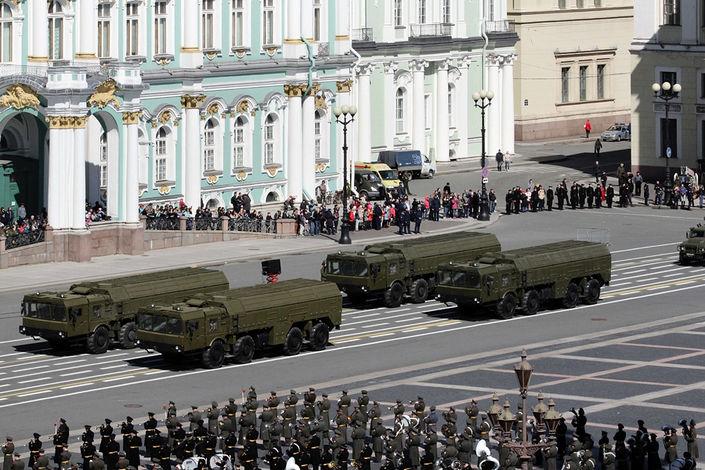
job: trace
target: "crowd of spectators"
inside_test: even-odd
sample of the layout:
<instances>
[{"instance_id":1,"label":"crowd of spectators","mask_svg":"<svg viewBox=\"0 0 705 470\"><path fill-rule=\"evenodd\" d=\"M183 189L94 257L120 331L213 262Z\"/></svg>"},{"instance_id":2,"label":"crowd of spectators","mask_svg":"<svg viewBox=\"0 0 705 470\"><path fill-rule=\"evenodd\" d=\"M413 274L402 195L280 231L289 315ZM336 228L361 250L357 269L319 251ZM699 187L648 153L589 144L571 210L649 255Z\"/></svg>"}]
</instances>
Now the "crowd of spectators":
<instances>
[{"instance_id":1,"label":"crowd of spectators","mask_svg":"<svg viewBox=\"0 0 705 470\"><path fill-rule=\"evenodd\" d=\"M21 234L44 230L46 223L46 210L39 214L29 214L24 203L20 203L15 214L15 212L12 207L0 207L0 235L8 237Z\"/></svg>"}]
</instances>

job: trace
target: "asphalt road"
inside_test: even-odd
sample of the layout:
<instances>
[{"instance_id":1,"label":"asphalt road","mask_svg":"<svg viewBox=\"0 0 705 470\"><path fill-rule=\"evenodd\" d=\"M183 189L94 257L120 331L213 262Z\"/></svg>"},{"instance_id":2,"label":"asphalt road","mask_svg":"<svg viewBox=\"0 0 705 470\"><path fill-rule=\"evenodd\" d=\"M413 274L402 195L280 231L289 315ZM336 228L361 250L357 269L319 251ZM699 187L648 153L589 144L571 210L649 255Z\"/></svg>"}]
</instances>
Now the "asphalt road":
<instances>
[{"instance_id":1,"label":"asphalt road","mask_svg":"<svg viewBox=\"0 0 705 470\"><path fill-rule=\"evenodd\" d=\"M301 390L311 385L324 391L369 389L372 398L387 403L397 396L408 401L421 394L429 405L456 406L475 396L485 410L491 389L507 395L515 394L510 365L524 346L536 361L538 384L566 407L584 405L598 426L623 421L630 427L638 416L648 416L647 425L660 428L666 419L673 425L685 414L705 422L702 333L705 329L702 290L705 285L705 267L681 267L675 263L675 246L688 227L702 220L705 210L679 211L641 207L622 209L582 210L505 216L486 230L495 232L506 249L575 237L582 228L609 240L614 262L613 279L598 305L545 311L532 317L519 316L507 321L469 315L437 302L386 309L370 303L360 310L345 309L343 328L331 336L332 345L326 351L305 353L297 357L265 356L248 365L229 365L215 372L188 365L175 369L157 355L138 350L113 350L99 356L82 354L56 355L43 343L20 337L16 331L19 320L16 314L20 291L0 294L0 430L24 441L34 431L49 435L57 418L67 416L76 443L83 423L99 424L106 416L118 423L128 414L139 419L172 399L180 409L240 396L241 389L253 384L259 392ZM499 185L523 184L528 178L559 182L561 177L587 177L574 170L536 163L518 167L497 179ZM282 257L284 277L317 277L323 252ZM259 261L228 264L222 267L234 286L260 282ZM461 187L470 183L475 173L460 173L439 177ZM439 180L414 182L418 194Z\"/></svg>"}]
</instances>

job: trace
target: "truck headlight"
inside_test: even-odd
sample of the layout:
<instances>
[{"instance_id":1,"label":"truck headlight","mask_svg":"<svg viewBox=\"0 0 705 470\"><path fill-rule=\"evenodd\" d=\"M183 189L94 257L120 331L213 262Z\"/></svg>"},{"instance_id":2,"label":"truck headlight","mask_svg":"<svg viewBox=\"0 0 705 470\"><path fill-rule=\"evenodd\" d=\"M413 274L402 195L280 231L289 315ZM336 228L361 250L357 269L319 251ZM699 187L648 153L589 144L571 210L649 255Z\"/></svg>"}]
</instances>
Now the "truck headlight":
<instances>
[{"instance_id":1,"label":"truck headlight","mask_svg":"<svg viewBox=\"0 0 705 470\"><path fill-rule=\"evenodd\" d=\"M26 327L24 325L20 325L19 328L19 333L21 334L25 334L26 332Z\"/></svg>"},{"instance_id":2,"label":"truck headlight","mask_svg":"<svg viewBox=\"0 0 705 470\"><path fill-rule=\"evenodd\" d=\"M57 333L60 338L65 338L66 335L67 334L62 331L61 331Z\"/></svg>"},{"instance_id":3,"label":"truck headlight","mask_svg":"<svg viewBox=\"0 0 705 470\"><path fill-rule=\"evenodd\" d=\"M174 348L177 353L182 351L181 347L178 345L176 345L175 348Z\"/></svg>"},{"instance_id":4,"label":"truck headlight","mask_svg":"<svg viewBox=\"0 0 705 470\"><path fill-rule=\"evenodd\" d=\"M136 347L137 346L141 345L141 342L138 338L135 342Z\"/></svg>"}]
</instances>

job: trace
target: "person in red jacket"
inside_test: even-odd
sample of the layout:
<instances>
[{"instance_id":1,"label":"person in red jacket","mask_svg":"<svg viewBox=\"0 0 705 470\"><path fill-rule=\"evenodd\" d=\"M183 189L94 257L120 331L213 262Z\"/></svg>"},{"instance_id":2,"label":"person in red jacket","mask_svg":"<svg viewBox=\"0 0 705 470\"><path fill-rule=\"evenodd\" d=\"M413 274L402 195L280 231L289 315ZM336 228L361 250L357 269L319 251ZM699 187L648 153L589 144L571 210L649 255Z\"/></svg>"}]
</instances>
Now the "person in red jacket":
<instances>
[{"instance_id":1,"label":"person in red jacket","mask_svg":"<svg viewBox=\"0 0 705 470\"><path fill-rule=\"evenodd\" d=\"M592 127L589 119L587 119L584 125L584 129L586 134L586 139L589 139L591 130L592 130Z\"/></svg>"}]
</instances>

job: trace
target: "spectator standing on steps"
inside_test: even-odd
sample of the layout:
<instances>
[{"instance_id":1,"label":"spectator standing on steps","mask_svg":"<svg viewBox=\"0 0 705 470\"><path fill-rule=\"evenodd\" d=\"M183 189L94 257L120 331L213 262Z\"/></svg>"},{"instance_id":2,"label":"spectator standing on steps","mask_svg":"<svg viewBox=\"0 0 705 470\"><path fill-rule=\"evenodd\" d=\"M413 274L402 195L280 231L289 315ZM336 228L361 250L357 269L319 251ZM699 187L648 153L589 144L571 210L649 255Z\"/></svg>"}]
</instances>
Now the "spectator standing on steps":
<instances>
[{"instance_id":1,"label":"spectator standing on steps","mask_svg":"<svg viewBox=\"0 0 705 470\"><path fill-rule=\"evenodd\" d=\"M505 171L509 171L510 165L512 161L511 156L511 154L507 151L504 156L504 169Z\"/></svg>"},{"instance_id":2,"label":"spectator standing on steps","mask_svg":"<svg viewBox=\"0 0 705 470\"><path fill-rule=\"evenodd\" d=\"M636 196L641 196L641 190L643 182L643 178L638 170L635 175L633 180L635 185L635 192Z\"/></svg>"},{"instance_id":3,"label":"spectator standing on steps","mask_svg":"<svg viewBox=\"0 0 705 470\"><path fill-rule=\"evenodd\" d=\"M589 119L587 119L584 125L585 135L586 133L586 139L589 139L590 137L590 133L592 129L592 127Z\"/></svg>"},{"instance_id":4,"label":"spectator standing on steps","mask_svg":"<svg viewBox=\"0 0 705 470\"><path fill-rule=\"evenodd\" d=\"M504 160L504 155L501 150L502 149L499 149L495 156L497 165L497 169L498 171L502 171L503 164Z\"/></svg>"}]
</instances>

